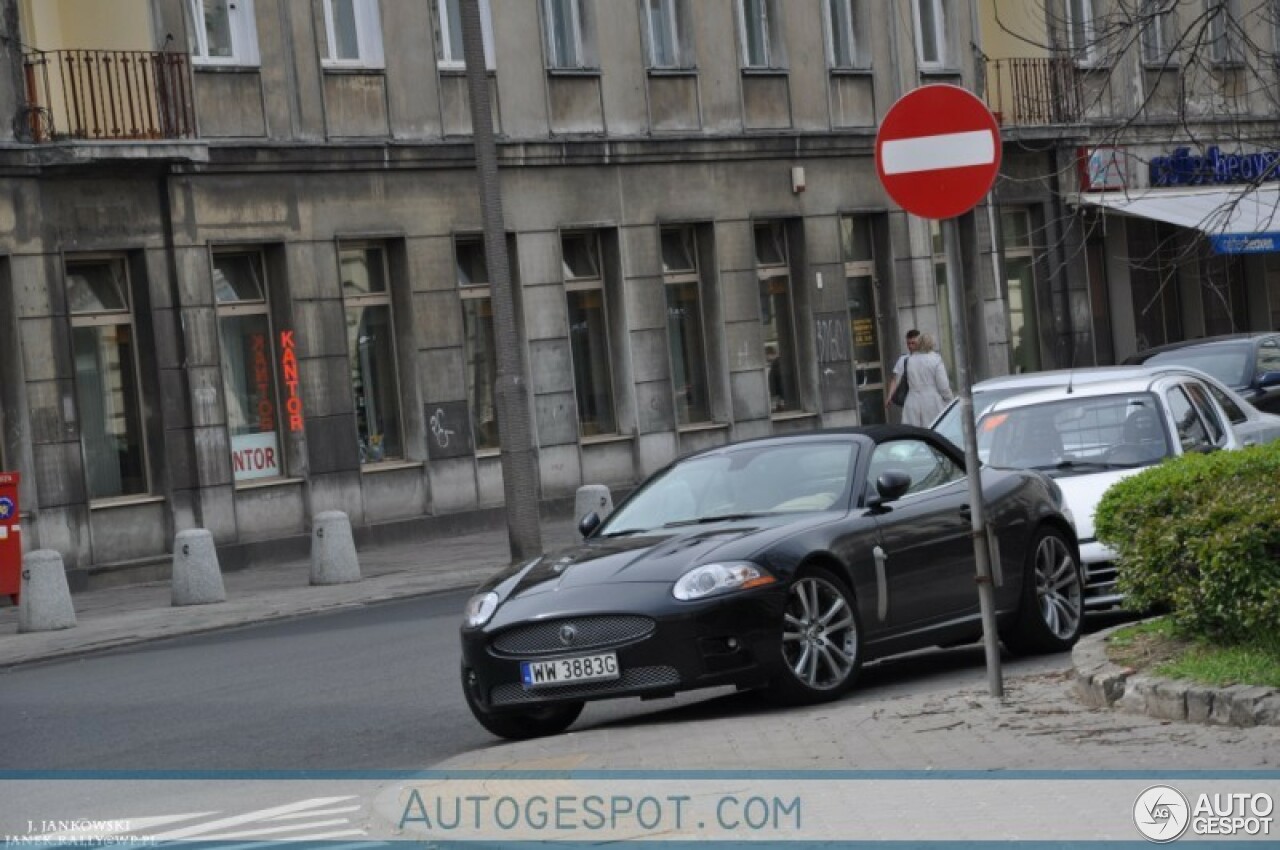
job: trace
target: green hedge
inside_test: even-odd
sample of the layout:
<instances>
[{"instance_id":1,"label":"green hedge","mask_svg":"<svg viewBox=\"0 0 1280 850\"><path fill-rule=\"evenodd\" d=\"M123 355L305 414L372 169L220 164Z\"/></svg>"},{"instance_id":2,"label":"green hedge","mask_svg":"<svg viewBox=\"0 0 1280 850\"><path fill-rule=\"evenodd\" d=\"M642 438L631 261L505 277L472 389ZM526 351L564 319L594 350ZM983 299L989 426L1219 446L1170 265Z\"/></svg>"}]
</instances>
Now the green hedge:
<instances>
[{"instance_id":1,"label":"green hedge","mask_svg":"<svg viewBox=\"0 0 1280 850\"><path fill-rule=\"evenodd\" d=\"M1259 448L1175 458L1116 483L1101 499L1094 522L1098 539L1120 553L1119 587L1131 607L1167 607L1180 632L1230 643L1280 632L1280 445L1279 441Z\"/></svg>"}]
</instances>

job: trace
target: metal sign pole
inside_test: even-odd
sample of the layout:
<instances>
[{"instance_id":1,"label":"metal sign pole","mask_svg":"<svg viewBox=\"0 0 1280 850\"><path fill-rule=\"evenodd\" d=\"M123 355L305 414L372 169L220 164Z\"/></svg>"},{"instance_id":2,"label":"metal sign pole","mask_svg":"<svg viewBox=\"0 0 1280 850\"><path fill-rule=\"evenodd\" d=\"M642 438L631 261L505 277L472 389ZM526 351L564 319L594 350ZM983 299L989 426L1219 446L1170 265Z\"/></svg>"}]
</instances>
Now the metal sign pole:
<instances>
[{"instance_id":1,"label":"metal sign pole","mask_svg":"<svg viewBox=\"0 0 1280 850\"><path fill-rule=\"evenodd\" d=\"M962 426L971 511L971 529L976 565L976 578L983 631L983 637L990 695L1003 698L1002 670L995 616L994 595L985 516L971 387L964 278L961 257L958 218L947 218L940 222L947 266L949 307L951 316L953 347Z\"/></svg>"}]
</instances>

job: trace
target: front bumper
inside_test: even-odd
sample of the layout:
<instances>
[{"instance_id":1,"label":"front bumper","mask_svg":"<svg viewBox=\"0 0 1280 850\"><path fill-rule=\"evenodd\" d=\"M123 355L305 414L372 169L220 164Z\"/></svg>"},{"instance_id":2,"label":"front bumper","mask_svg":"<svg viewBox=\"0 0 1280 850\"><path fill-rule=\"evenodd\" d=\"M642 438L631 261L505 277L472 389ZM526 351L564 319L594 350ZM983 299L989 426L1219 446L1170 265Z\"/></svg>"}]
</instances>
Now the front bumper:
<instances>
[{"instance_id":1,"label":"front bumper","mask_svg":"<svg viewBox=\"0 0 1280 850\"><path fill-rule=\"evenodd\" d=\"M499 610L494 623L480 629L462 630L463 680L474 702L487 712L516 711L532 706L633 696L650 697L668 696L680 691L722 685L755 686L763 684L781 670L780 632L786 597L782 583L708 600L681 603L670 595L670 584L617 584L605 595L600 588L581 588L511 601L512 611ZM527 687L521 681L521 661L546 661L611 651L616 653L620 679ZM561 626L572 626L575 636L569 645L560 640Z\"/></svg>"},{"instance_id":2,"label":"front bumper","mask_svg":"<svg viewBox=\"0 0 1280 850\"><path fill-rule=\"evenodd\" d=\"M1116 590L1116 582L1118 571L1115 551L1094 539L1081 541L1080 548L1081 561L1085 576L1085 594L1084 601L1086 610L1100 610L1117 606L1123 602L1124 596Z\"/></svg>"}]
</instances>

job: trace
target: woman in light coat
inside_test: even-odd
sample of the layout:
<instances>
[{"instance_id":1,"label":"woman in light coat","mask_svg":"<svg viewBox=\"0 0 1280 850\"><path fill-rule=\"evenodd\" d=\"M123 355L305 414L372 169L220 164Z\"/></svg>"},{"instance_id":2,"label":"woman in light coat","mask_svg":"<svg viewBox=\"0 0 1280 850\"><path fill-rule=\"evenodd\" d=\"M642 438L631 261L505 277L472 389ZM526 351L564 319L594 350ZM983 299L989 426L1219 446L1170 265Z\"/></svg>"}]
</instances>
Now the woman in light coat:
<instances>
[{"instance_id":1,"label":"woman in light coat","mask_svg":"<svg viewBox=\"0 0 1280 850\"><path fill-rule=\"evenodd\" d=\"M936 352L934 339L930 334L922 333L917 351L908 356L904 372L908 381L908 392L903 409L903 423L925 427L930 425L953 398L945 365L940 355Z\"/></svg>"}]
</instances>

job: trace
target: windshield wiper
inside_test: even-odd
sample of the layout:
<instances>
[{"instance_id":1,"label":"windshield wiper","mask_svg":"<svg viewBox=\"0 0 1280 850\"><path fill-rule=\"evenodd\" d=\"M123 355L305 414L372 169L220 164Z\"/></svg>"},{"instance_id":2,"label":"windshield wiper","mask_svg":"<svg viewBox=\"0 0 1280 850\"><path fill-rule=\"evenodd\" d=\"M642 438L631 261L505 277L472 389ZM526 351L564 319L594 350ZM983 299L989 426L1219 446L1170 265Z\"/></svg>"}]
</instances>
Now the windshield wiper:
<instances>
[{"instance_id":1,"label":"windshield wiper","mask_svg":"<svg viewBox=\"0 0 1280 850\"><path fill-rule=\"evenodd\" d=\"M635 534L641 534L650 532L653 529L637 528L633 528L597 535L601 538L613 538L627 536Z\"/></svg>"},{"instance_id":2,"label":"windshield wiper","mask_svg":"<svg viewBox=\"0 0 1280 850\"><path fill-rule=\"evenodd\" d=\"M685 520L673 521L664 524L663 528L667 528L700 524L706 524L756 518L770 515L769 513L755 512L746 512L742 513L728 514L701 517Z\"/></svg>"}]
</instances>

